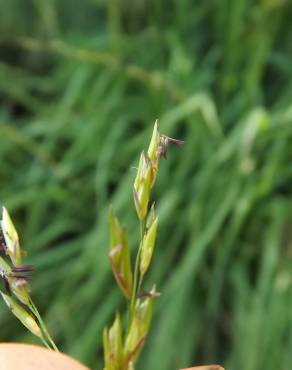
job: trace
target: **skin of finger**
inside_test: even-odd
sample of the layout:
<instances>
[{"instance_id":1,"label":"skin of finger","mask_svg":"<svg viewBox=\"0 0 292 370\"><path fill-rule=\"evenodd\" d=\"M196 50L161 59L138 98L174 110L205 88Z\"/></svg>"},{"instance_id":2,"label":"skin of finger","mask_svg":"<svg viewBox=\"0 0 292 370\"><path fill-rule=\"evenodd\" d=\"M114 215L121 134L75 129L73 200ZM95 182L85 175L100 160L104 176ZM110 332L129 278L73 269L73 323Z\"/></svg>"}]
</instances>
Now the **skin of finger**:
<instances>
[{"instance_id":1,"label":"skin of finger","mask_svg":"<svg viewBox=\"0 0 292 370\"><path fill-rule=\"evenodd\" d=\"M14 370L18 369L25 370L89 370L89 369L72 358L68 356L42 347L31 345L11 343L0 344L0 370Z\"/></svg>"},{"instance_id":2,"label":"skin of finger","mask_svg":"<svg viewBox=\"0 0 292 370\"><path fill-rule=\"evenodd\" d=\"M224 368L219 365L206 365L202 366L197 366L188 368L180 369L181 370L224 370Z\"/></svg>"}]
</instances>

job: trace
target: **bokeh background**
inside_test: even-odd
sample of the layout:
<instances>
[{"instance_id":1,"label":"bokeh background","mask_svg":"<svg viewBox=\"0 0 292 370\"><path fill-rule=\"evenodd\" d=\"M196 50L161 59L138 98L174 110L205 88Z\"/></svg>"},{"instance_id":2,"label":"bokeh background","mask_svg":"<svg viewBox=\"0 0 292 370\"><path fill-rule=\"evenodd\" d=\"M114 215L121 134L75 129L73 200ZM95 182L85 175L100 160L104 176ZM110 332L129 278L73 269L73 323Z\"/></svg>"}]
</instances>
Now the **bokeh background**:
<instances>
[{"instance_id":1,"label":"bokeh background","mask_svg":"<svg viewBox=\"0 0 292 370\"><path fill-rule=\"evenodd\" d=\"M26 259L37 267L32 285L33 294L57 342L62 349L95 369L102 369L101 335L103 326L112 322L116 307L123 309L121 295L114 282L107 257L108 249L107 209L111 203L129 229L132 249L137 248L138 232L132 196L132 184L140 151L148 145L154 120L159 117L161 132L187 141L182 149L171 148L167 160L162 163L154 195L160 217L159 240L152 269L147 278L146 287L155 282L162 295L156 303L154 322L149 339L137 368L141 370L170 370L193 364L215 362L224 364L228 370L289 370L292 365L292 229L292 26L292 3L287 0L172 0L0 0L0 200L10 210L21 235L22 243L29 255ZM0 341L34 341L0 302Z\"/></svg>"}]
</instances>

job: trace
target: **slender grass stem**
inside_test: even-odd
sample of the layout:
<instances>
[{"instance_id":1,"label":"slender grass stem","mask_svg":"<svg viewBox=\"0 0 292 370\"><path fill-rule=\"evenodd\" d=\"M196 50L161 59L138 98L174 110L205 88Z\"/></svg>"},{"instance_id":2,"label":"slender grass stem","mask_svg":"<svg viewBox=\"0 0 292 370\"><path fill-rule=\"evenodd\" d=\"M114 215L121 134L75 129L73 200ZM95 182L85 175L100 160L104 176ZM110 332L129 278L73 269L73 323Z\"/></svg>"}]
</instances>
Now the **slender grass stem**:
<instances>
[{"instance_id":1,"label":"slender grass stem","mask_svg":"<svg viewBox=\"0 0 292 370\"><path fill-rule=\"evenodd\" d=\"M144 275L140 274L139 277L137 288L137 295L141 290L143 282L143 279Z\"/></svg>"},{"instance_id":2,"label":"slender grass stem","mask_svg":"<svg viewBox=\"0 0 292 370\"><path fill-rule=\"evenodd\" d=\"M133 289L130 306L130 322L131 322L135 305L137 293L138 278L139 272L139 265L141 250L142 243L140 243L136 258L134 272L133 285Z\"/></svg>"},{"instance_id":3,"label":"slender grass stem","mask_svg":"<svg viewBox=\"0 0 292 370\"><path fill-rule=\"evenodd\" d=\"M147 215L144 220L140 221L140 237L141 239L139 247L136 258L134 270L133 286L133 290L131 299L130 308L130 316L129 325L131 323L134 311L136 299L137 299L137 295L142 285L143 280L143 276L139 274L139 268L140 258L142 247L142 243L145 232L146 227L146 223Z\"/></svg>"},{"instance_id":4,"label":"slender grass stem","mask_svg":"<svg viewBox=\"0 0 292 370\"><path fill-rule=\"evenodd\" d=\"M51 350L52 350L51 346L49 345L43 336L43 334L40 338L42 342L45 346L47 348Z\"/></svg>"},{"instance_id":5,"label":"slender grass stem","mask_svg":"<svg viewBox=\"0 0 292 370\"><path fill-rule=\"evenodd\" d=\"M43 332L46 336L53 349L57 352L59 352L59 350L48 331L48 330L43 320L42 319L40 314L32 299L30 299L29 306L29 307L38 320L40 325Z\"/></svg>"}]
</instances>

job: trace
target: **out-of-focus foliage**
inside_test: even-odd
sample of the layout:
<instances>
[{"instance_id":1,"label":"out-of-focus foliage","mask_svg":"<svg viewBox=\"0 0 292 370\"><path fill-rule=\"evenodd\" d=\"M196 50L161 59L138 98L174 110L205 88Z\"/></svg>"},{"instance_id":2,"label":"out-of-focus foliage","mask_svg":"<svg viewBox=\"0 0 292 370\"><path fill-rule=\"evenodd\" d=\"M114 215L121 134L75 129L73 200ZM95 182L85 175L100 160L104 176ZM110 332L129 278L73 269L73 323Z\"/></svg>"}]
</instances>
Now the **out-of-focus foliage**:
<instances>
[{"instance_id":1,"label":"out-of-focus foliage","mask_svg":"<svg viewBox=\"0 0 292 370\"><path fill-rule=\"evenodd\" d=\"M37 267L33 282L33 293L60 348L96 368L101 368L102 327L113 320L116 306L123 301L109 270L107 208L111 202L129 228L131 248L137 248L138 235L131 190L140 151L148 142L154 120L159 117L162 133L187 140L181 151L170 151L167 161L162 162L155 192L160 220L159 236L152 269L147 277L150 288L154 280L162 294L155 307L154 325L138 368L166 370L203 362L222 362L229 370L289 370L292 362L292 236L291 232L292 210L292 30L291 25L292 3L287 0L177 1L155 0L33 0L2 0L0 6L0 200L12 213L24 247L30 253L27 261ZM33 340L0 304L0 340Z\"/></svg>"}]
</instances>

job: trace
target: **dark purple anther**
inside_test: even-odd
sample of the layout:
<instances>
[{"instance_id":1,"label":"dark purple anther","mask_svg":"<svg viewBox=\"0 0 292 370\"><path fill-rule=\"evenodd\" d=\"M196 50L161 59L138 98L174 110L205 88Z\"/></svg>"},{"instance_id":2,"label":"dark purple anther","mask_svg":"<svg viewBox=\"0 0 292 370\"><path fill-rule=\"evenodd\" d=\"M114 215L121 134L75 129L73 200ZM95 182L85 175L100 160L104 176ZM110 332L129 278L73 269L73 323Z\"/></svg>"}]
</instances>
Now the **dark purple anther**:
<instances>
[{"instance_id":1,"label":"dark purple anther","mask_svg":"<svg viewBox=\"0 0 292 370\"><path fill-rule=\"evenodd\" d=\"M24 285L29 281L32 279L32 273L34 269L33 266L29 265L23 265L25 266L21 266L13 267L11 272L10 275L15 281L16 285L21 286L19 285Z\"/></svg>"},{"instance_id":2,"label":"dark purple anther","mask_svg":"<svg viewBox=\"0 0 292 370\"><path fill-rule=\"evenodd\" d=\"M143 290L139 292L138 295L139 298L147 298L145 297L155 298L160 297L161 293L160 292L152 291L145 291Z\"/></svg>"},{"instance_id":3,"label":"dark purple anther","mask_svg":"<svg viewBox=\"0 0 292 370\"><path fill-rule=\"evenodd\" d=\"M12 272L15 273L30 273L34 271L34 269L32 265L22 265L24 266L19 266L15 267L15 265L12 269Z\"/></svg>"}]
</instances>

